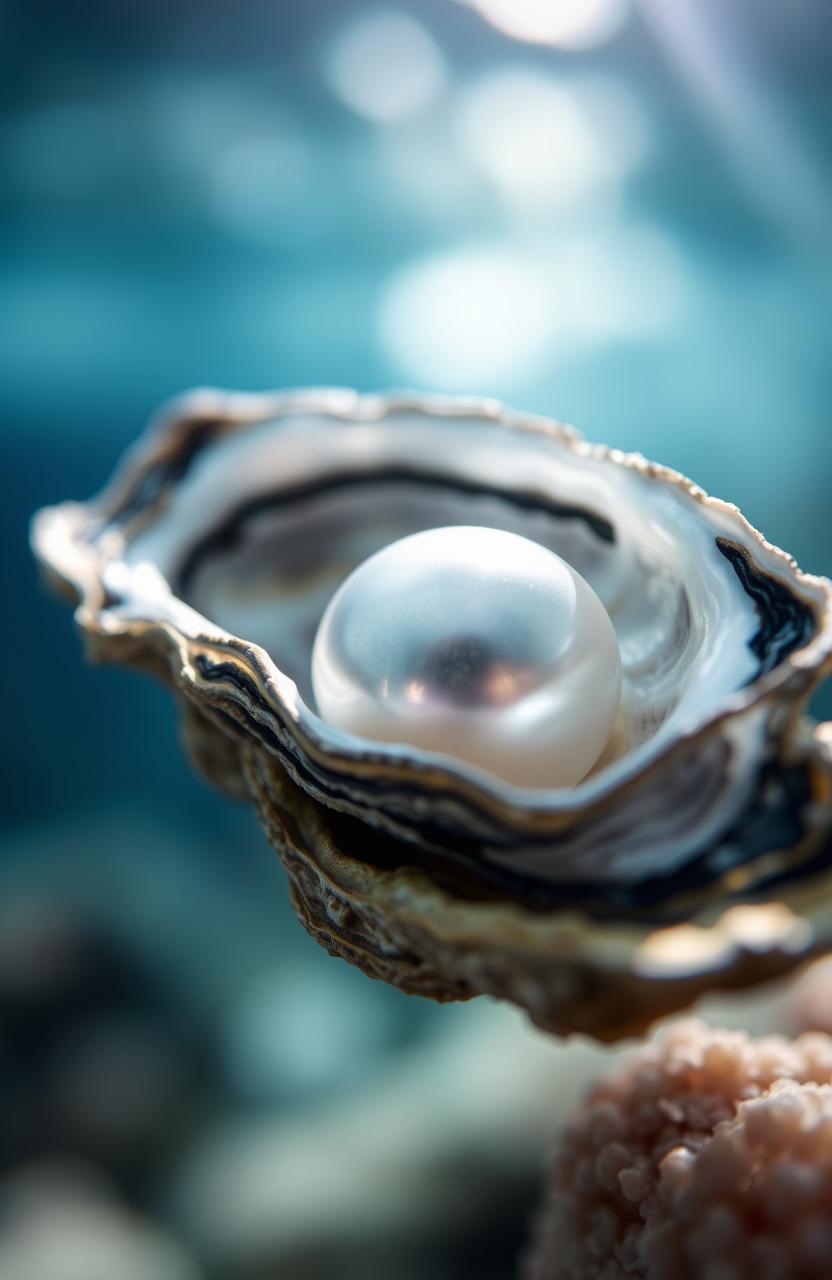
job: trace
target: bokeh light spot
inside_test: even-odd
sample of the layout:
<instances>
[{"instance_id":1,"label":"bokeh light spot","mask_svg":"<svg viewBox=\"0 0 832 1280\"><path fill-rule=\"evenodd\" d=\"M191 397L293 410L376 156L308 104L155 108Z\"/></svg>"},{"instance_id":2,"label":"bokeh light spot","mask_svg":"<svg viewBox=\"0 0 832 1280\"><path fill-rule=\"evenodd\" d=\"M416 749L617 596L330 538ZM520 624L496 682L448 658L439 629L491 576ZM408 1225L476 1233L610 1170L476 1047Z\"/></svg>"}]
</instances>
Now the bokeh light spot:
<instances>
[{"instance_id":1,"label":"bokeh light spot","mask_svg":"<svg viewBox=\"0 0 832 1280\"><path fill-rule=\"evenodd\" d=\"M439 47L424 27L406 15L392 10L366 14L346 27L331 49L325 69L329 86L344 104L362 116L381 123L397 120L420 112L437 97L445 83L445 64Z\"/></svg>"},{"instance_id":2,"label":"bokeh light spot","mask_svg":"<svg viewBox=\"0 0 832 1280\"><path fill-rule=\"evenodd\" d=\"M545 286L529 264L508 252L471 249L406 266L394 275L383 293L378 314L381 337L392 357L408 376L452 388L466 387L479 381L515 375L538 356L546 336L549 304Z\"/></svg>"},{"instance_id":3,"label":"bokeh light spot","mask_svg":"<svg viewBox=\"0 0 832 1280\"><path fill-rule=\"evenodd\" d=\"M472 247L410 263L394 273L382 293L377 314L380 340L400 371L417 382L452 389L480 389L503 395L513 379L534 377L544 365L549 370L586 352L616 343L635 343L665 334L686 311L690 294L688 273L674 242L654 227L629 226L602 231L601 227L562 237L555 246L531 245L525 253L496 247Z\"/></svg>"},{"instance_id":4,"label":"bokeh light spot","mask_svg":"<svg viewBox=\"0 0 832 1280\"><path fill-rule=\"evenodd\" d=\"M523 69L508 69L480 77L461 95L454 124L462 147L476 167L514 203L567 206L594 192L602 185L621 181L641 163L649 149L649 126L638 101L628 87L610 78L594 77L560 82L547 75Z\"/></svg>"},{"instance_id":5,"label":"bokeh light spot","mask_svg":"<svg viewBox=\"0 0 832 1280\"><path fill-rule=\"evenodd\" d=\"M628 0L462 0L474 8L492 25L507 35L519 40L574 49L590 48L606 42L619 32L626 22L629 12Z\"/></svg>"}]
</instances>

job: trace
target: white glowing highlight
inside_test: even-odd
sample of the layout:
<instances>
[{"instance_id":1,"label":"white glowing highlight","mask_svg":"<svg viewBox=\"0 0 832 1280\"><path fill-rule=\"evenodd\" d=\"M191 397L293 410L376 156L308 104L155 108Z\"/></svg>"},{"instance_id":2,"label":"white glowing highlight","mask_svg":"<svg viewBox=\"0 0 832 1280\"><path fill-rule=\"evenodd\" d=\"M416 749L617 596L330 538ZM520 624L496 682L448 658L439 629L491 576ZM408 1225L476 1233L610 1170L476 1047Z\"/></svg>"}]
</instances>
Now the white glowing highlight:
<instances>
[{"instance_id":1,"label":"white glowing highlight","mask_svg":"<svg viewBox=\"0 0 832 1280\"><path fill-rule=\"evenodd\" d=\"M326 73L330 87L343 103L357 113L374 121L384 123L410 116L424 109L439 95L446 81L445 65L440 49L426 29L412 18L393 10L368 14L349 25L336 41L327 60Z\"/></svg>"},{"instance_id":2,"label":"white glowing highlight","mask_svg":"<svg viewBox=\"0 0 832 1280\"><path fill-rule=\"evenodd\" d=\"M564 237L556 250L542 249L525 254L482 245L413 262L392 274L378 302L379 338L402 375L418 382L462 390L477 386L502 393L506 381L552 367L586 351L617 341L639 341L667 332L685 310L692 287L687 269L673 242L656 229L646 227Z\"/></svg>"},{"instance_id":3,"label":"white glowing highlight","mask_svg":"<svg viewBox=\"0 0 832 1280\"><path fill-rule=\"evenodd\" d=\"M492 25L505 34L517 40L572 49L595 47L613 38L625 25L630 11L627 0L462 0L475 9Z\"/></svg>"},{"instance_id":4,"label":"white glowing highlight","mask_svg":"<svg viewBox=\"0 0 832 1280\"><path fill-rule=\"evenodd\" d=\"M628 89L616 81L596 77L579 81L559 82L547 75L521 68L484 75L461 95L454 122L460 144L477 168L513 203L565 206L596 192L599 187L620 181L637 168L649 151L649 126L637 100Z\"/></svg>"},{"instance_id":5,"label":"white glowing highlight","mask_svg":"<svg viewBox=\"0 0 832 1280\"><path fill-rule=\"evenodd\" d=\"M399 367L411 376L455 389L474 385L480 378L503 378L520 371L540 356L547 331L550 306L545 286L530 264L510 254L484 250L469 250L408 265L393 276L382 297L379 310L379 324L383 340Z\"/></svg>"}]
</instances>

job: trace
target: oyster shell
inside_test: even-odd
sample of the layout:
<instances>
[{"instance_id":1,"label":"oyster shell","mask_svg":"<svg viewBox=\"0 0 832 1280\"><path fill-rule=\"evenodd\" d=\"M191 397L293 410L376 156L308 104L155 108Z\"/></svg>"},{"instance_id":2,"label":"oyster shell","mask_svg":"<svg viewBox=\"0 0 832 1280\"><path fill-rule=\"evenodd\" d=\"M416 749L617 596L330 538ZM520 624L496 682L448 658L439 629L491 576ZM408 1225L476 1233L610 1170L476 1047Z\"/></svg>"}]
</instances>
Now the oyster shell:
<instances>
[{"instance_id":1,"label":"oyster shell","mask_svg":"<svg viewBox=\"0 0 832 1280\"><path fill-rule=\"evenodd\" d=\"M368 395L330 389L262 396L196 391L169 406L98 500L43 510L33 522L33 545L50 578L73 595L90 657L145 668L168 682L182 705L188 753L204 775L234 796L250 798L290 877L295 906L309 931L330 950L408 991L450 1000L485 992L517 1002L543 1027L610 1038L633 1031L711 987L738 987L785 971L831 944L832 761L828 735L803 717L805 702L832 665L832 583L805 573L750 526L735 507L710 497L682 476L632 455L585 443L572 429L482 400ZM318 620L337 586L367 555L408 532L450 524L482 524L529 536L566 558L600 595L617 629L624 690L616 729L599 764L578 788L552 791L515 788L444 757L340 734L314 714L309 658Z\"/></svg>"}]
</instances>

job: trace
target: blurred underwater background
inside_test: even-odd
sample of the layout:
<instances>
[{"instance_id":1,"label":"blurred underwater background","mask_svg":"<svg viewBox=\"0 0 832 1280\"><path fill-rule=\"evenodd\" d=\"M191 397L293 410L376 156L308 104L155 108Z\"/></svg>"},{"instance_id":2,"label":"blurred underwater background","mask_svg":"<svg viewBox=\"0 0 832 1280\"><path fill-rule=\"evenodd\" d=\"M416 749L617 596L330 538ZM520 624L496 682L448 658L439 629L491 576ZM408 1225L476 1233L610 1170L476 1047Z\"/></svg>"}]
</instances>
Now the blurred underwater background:
<instances>
[{"instance_id":1,"label":"blurred underwater background","mask_svg":"<svg viewBox=\"0 0 832 1280\"><path fill-rule=\"evenodd\" d=\"M0 877L0 1277L4 1280L460 1280L505 1280L523 1246L547 1143L608 1050L545 1040L517 1012L484 1002L441 1008L407 998L328 958L303 932L288 903L285 880L254 819L198 783L185 764L170 696L136 675L86 667L64 611L40 592L25 537L36 507L96 491L161 400L196 384L256 390L314 384L475 392L573 422L591 439L645 453L731 501L809 571L832 572L832 7L812 0L313 0L177 0L0 0L0 169L5 200L0 229L0 401L2 413L5 640ZM778 994L720 1014L746 1026L789 1023ZM832 716L828 691L815 714Z\"/></svg>"}]
</instances>

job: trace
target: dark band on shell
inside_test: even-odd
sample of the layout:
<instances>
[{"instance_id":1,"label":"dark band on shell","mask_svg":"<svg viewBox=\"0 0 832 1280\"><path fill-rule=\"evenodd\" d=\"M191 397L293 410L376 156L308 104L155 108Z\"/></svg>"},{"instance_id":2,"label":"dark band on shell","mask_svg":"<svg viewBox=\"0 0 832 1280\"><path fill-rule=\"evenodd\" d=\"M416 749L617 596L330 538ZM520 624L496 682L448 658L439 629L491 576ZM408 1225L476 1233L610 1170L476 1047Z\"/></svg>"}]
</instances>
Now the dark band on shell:
<instances>
[{"instance_id":1,"label":"dark band on shell","mask_svg":"<svg viewBox=\"0 0 832 1280\"><path fill-rule=\"evenodd\" d=\"M758 629L748 643L758 662L757 670L749 679L750 684L760 676L774 670L794 652L808 643L813 633L814 617L811 608L773 576L759 571L745 548L724 538L716 538L716 545L733 566L744 591L754 603L759 619Z\"/></svg>"}]
</instances>

